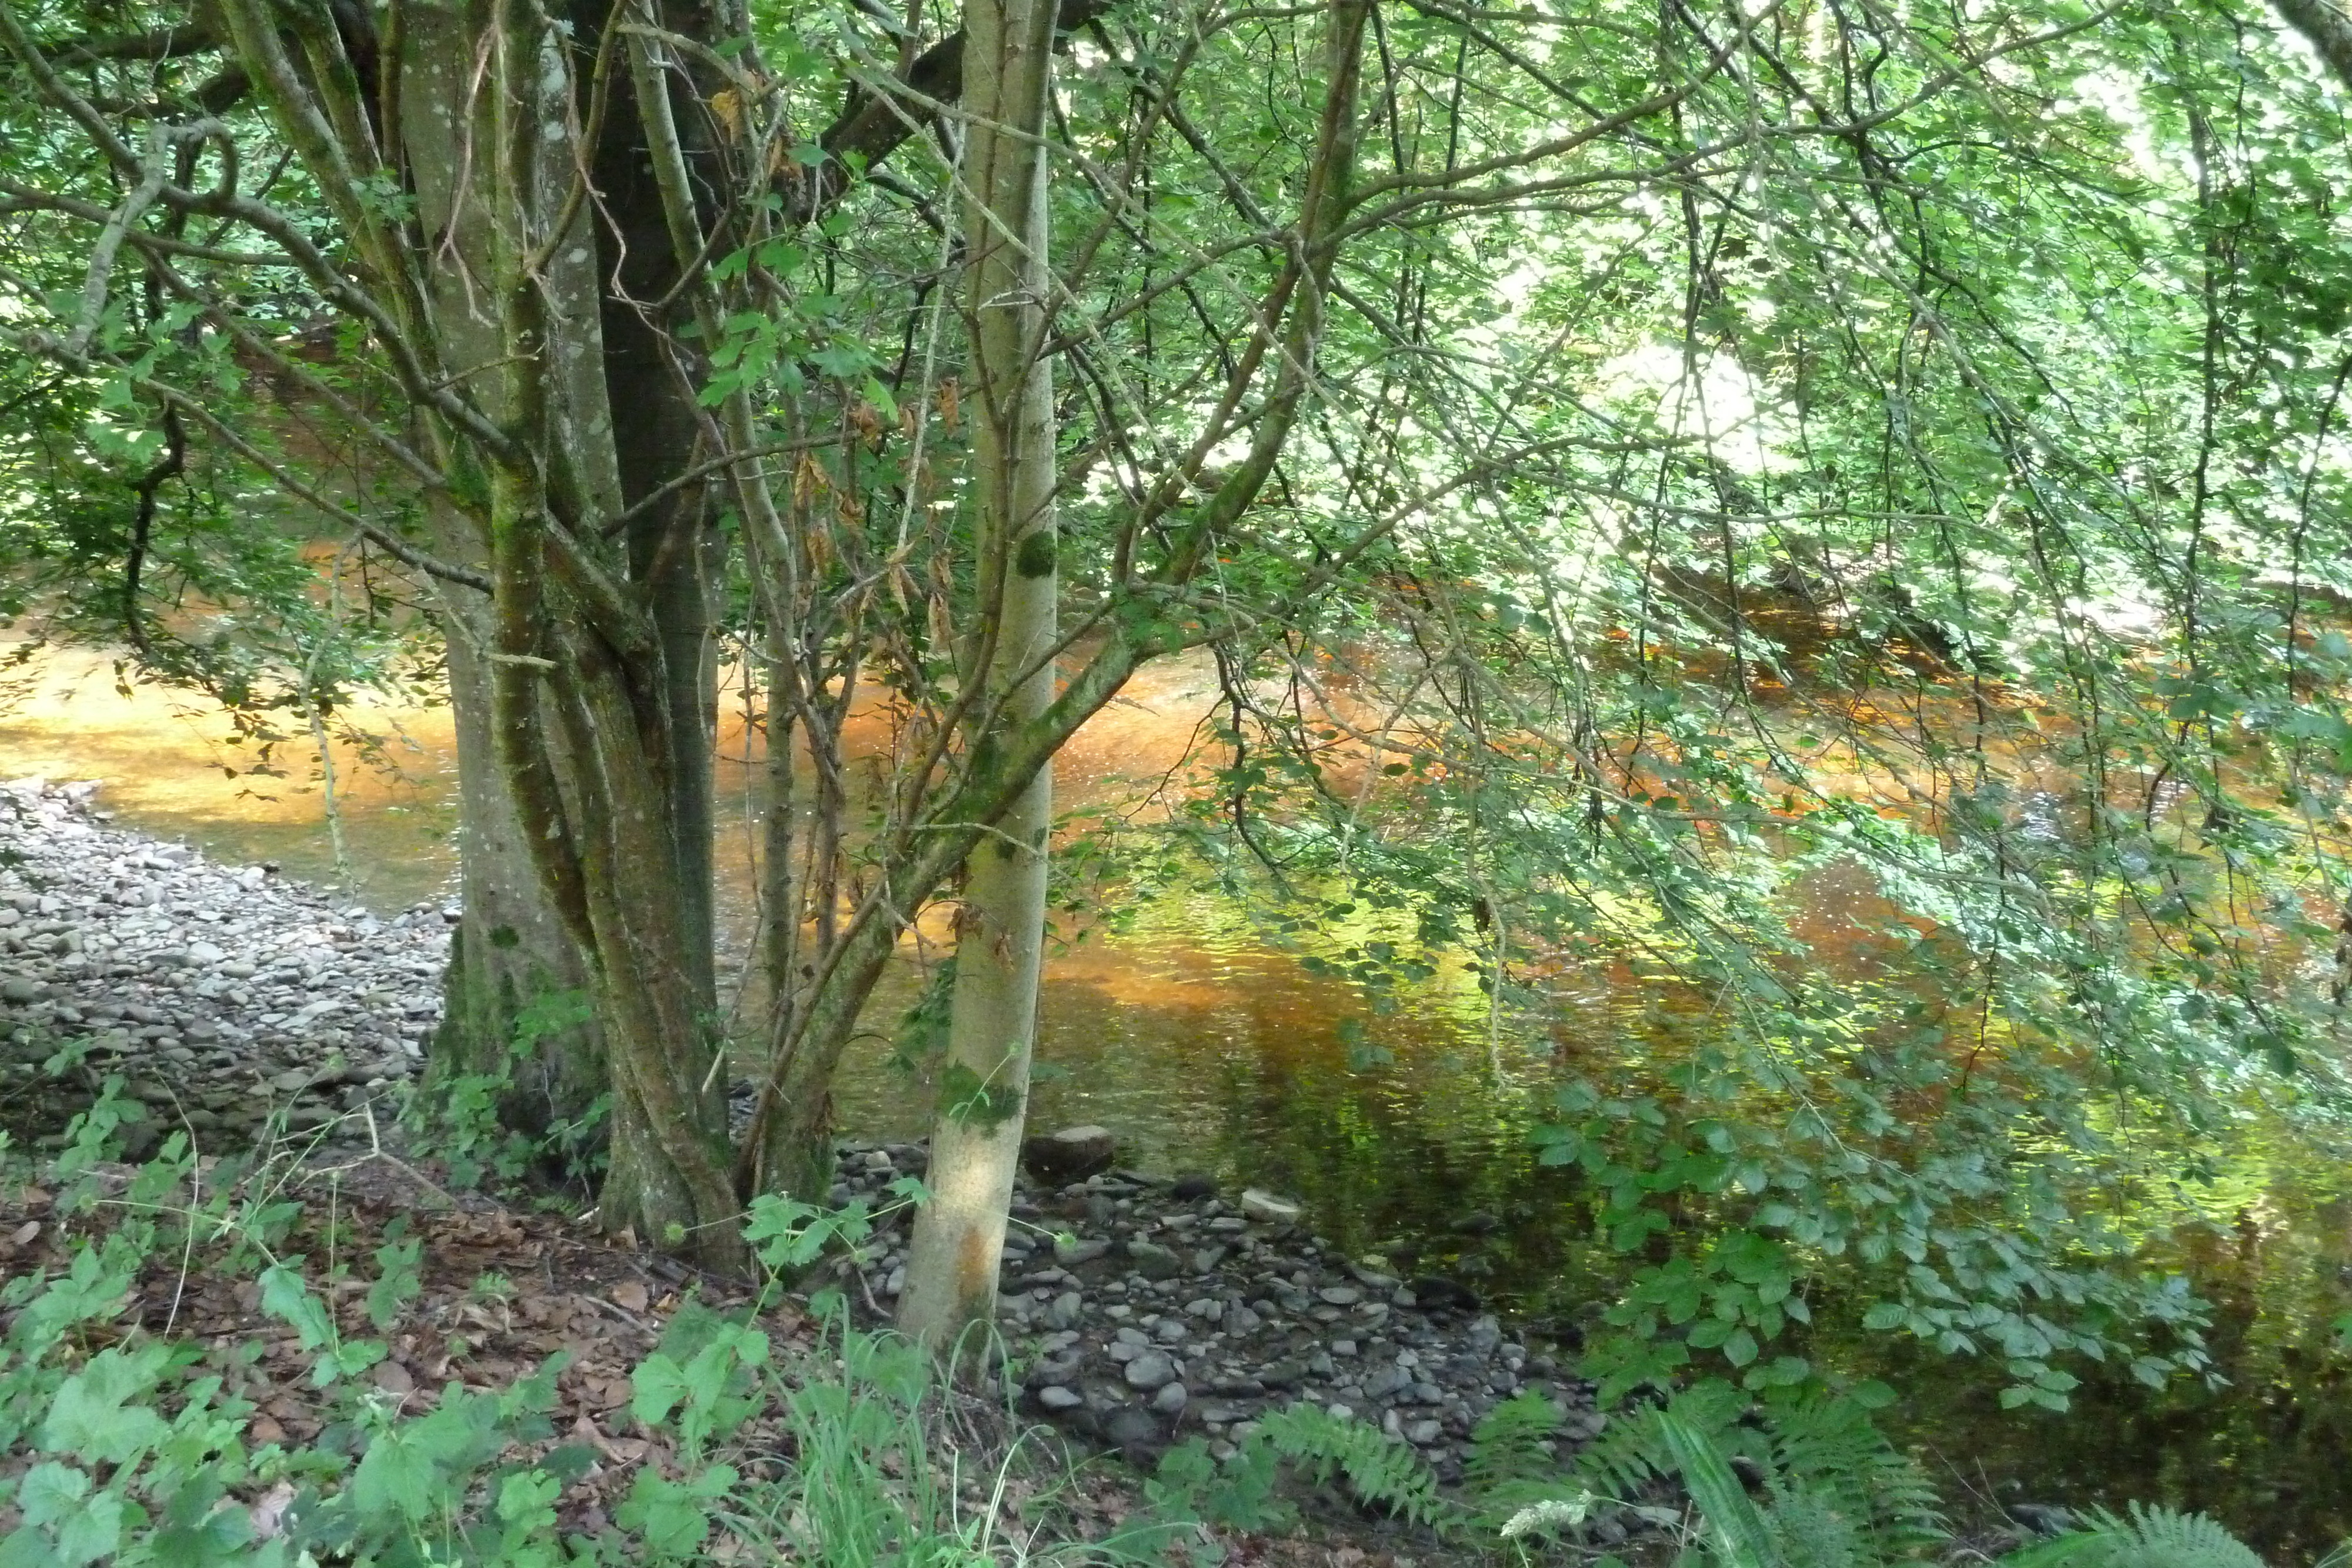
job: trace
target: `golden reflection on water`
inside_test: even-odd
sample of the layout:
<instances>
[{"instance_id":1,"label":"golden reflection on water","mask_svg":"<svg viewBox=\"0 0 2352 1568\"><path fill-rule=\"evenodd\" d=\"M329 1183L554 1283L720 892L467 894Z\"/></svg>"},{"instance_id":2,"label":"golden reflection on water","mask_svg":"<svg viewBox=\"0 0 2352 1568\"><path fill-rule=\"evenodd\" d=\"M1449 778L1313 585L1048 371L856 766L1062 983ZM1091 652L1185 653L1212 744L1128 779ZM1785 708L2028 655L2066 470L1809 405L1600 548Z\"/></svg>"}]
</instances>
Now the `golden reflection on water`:
<instances>
[{"instance_id":1,"label":"golden reflection on water","mask_svg":"<svg viewBox=\"0 0 2352 1568\"><path fill-rule=\"evenodd\" d=\"M20 665L6 664L10 647L0 643L0 775L102 781L101 807L143 832L193 842L229 864L275 861L289 873L329 887L339 884L317 751L301 720L280 720L295 733L272 746L236 738L226 714L203 696L151 684L123 685L112 658L83 650L48 648ZM358 897L387 912L441 895L454 873L454 752L446 708L359 704L336 715L331 739L342 831Z\"/></svg>"}]
</instances>

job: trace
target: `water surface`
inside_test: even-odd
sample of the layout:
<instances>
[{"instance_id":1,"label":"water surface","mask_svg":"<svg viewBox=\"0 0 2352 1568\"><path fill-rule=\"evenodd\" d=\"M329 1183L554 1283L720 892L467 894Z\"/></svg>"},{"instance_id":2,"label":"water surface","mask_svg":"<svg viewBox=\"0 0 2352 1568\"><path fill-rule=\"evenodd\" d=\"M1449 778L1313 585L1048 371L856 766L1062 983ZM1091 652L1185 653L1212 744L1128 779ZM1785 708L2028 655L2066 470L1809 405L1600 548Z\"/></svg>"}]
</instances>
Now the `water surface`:
<instances>
[{"instance_id":1,"label":"water surface","mask_svg":"<svg viewBox=\"0 0 2352 1568\"><path fill-rule=\"evenodd\" d=\"M1165 1174L1199 1171L1298 1194L1330 1237L1359 1251L1405 1249L1502 1300L1545 1315L1572 1315L1585 1257L1568 1176L1536 1166L1527 1142L1530 1109L1568 1062L1638 1050L1656 1027L1661 994L1622 971L1600 967L1559 977L1559 1020L1547 1032L1496 1029L1474 976L1448 967L1375 1016L1355 988L1301 963L1374 936L1369 915L1346 926L1275 935L1233 899L1184 892L1135 908L1119 932L1075 926L1060 932L1042 997L1035 1120L1048 1125L1098 1122L1120 1134L1130 1164ZM2213 1511L2281 1563L2307 1561L2352 1531L2352 1362L2332 1324L2352 1307L2352 1158L2257 1135L2213 1179L2170 1199L2182 1225L2149 1249L2149 1262L2187 1270L2217 1310L2213 1348L2229 1385L2146 1390L2120 1369L2088 1368L2070 1415L1999 1410L1997 1370L1924 1357L1883 1342L1814 1347L1854 1370L1887 1373L1910 1393L1896 1421L1960 1500L2085 1503L2153 1498ZM321 883L338 880L316 757L289 742L263 758L203 707L144 686L122 695L108 661L59 653L34 665L29 691L0 712L0 774L103 779L103 802L130 825L196 843L228 862L268 860ZM384 910L448 895L454 774L446 710L373 708L342 716L373 741L346 740L334 753L352 894ZM1156 671L1080 736L1057 771L1061 805L1131 801L1149 794L1183 758L1215 690L1204 665ZM875 1136L918 1135L922 1115L887 1037L925 982L913 950L887 981L835 1092L845 1126ZM1864 978L1884 944L1882 915L1860 877L1830 872L1801 887L1800 929L1824 962ZM724 907L738 926L747 918L748 841L739 820L720 847ZM743 800L748 780L740 727L722 746L721 800Z\"/></svg>"}]
</instances>

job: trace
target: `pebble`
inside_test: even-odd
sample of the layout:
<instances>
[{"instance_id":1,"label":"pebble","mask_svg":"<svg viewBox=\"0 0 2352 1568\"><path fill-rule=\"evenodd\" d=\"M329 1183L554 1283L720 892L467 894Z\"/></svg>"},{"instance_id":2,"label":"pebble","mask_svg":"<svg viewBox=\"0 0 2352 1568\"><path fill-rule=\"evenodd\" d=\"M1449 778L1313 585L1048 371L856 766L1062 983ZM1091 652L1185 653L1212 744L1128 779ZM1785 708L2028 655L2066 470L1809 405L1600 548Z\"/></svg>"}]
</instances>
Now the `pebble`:
<instances>
[{"instance_id":1,"label":"pebble","mask_svg":"<svg viewBox=\"0 0 2352 1568\"><path fill-rule=\"evenodd\" d=\"M1302 1207L1295 1200L1278 1197L1263 1189L1252 1187L1244 1190L1241 1196L1240 1206L1245 1218L1271 1224L1297 1223L1303 1212Z\"/></svg>"},{"instance_id":2,"label":"pebble","mask_svg":"<svg viewBox=\"0 0 2352 1568\"><path fill-rule=\"evenodd\" d=\"M0 1103L15 1129L47 1140L115 1074L152 1111L125 1149L134 1156L184 1115L206 1153L246 1142L273 1113L293 1126L321 1126L414 1072L439 1014L448 925L432 907L383 918L256 866L226 867L190 848L118 829L90 805L97 786L23 779L0 785L0 838L18 852L0 871L0 905L17 918L0 923ZM39 1066L62 1046L79 1048L83 1064L53 1078Z\"/></svg>"},{"instance_id":3,"label":"pebble","mask_svg":"<svg viewBox=\"0 0 2352 1568\"><path fill-rule=\"evenodd\" d=\"M1301 1233L1301 1205L1223 1199L1196 1184L1156 1184L1113 1171L1058 1186L1016 1186L1016 1198L1041 1235L1058 1233L1049 1268L1023 1272L1017 1248L1007 1247L1008 1338L1036 1332L1025 1383L1032 1410L1111 1447L1148 1450L1198 1432L1226 1447L1245 1441L1264 1416L1299 1401L1372 1424L1412 1445L1445 1477L1460 1470L1459 1443L1500 1400L1524 1387L1544 1395L1561 1413L1551 1461L1563 1468L1602 1426L1591 1385L1559 1375L1559 1369L1457 1289L1422 1309L1381 1257L1350 1260L1339 1249ZM864 1170L870 1144L843 1147L835 1171L844 1197L877 1192L883 1179ZM904 1270L903 1241L870 1261L874 1279ZM898 1168L922 1168L919 1149L896 1150ZM1212 1233L1220 1255L1205 1260L1190 1243Z\"/></svg>"},{"instance_id":4,"label":"pebble","mask_svg":"<svg viewBox=\"0 0 2352 1568\"><path fill-rule=\"evenodd\" d=\"M1147 1391L1159 1389L1171 1383L1176 1375L1174 1365L1170 1357L1155 1352L1144 1352L1128 1361L1124 1370L1125 1380L1131 1387Z\"/></svg>"},{"instance_id":5,"label":"pebble","mask_svg":"<svg viewBox=\"0 0 2352 1568\"><path fill-rule=\"evenodd\" d=\"M1136 1271L1149 1281L1163 1281L1174 1278L1182 1269L1177 1255L1169 1249L1149 1241L1130 1240L1127 1245L1128 1256Z\"/></svg>"}]
</instances>

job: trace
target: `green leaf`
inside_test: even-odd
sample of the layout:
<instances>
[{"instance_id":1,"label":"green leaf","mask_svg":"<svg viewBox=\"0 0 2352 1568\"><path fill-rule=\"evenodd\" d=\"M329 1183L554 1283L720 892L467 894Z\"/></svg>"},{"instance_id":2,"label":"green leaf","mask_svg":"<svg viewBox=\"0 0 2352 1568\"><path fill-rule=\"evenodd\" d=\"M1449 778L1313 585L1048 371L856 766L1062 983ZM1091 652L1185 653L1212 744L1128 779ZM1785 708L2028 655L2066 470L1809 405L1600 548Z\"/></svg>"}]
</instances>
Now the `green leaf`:
<instances>
[{"instance_id":1,"label":"green leaf","mask_svg":"<svg viewBox=\"0 0 2352 1568\"><path fill-rule=\"evenodd\" d=\"M682 1367L669 1355L657 1352L648 1356L632 1374L633 1396L630 1410L638 1421L648 1427L658 1427L691 1393Z\"/></svg>"},{"instance_id":2,"label":"green leaf","mask_svg":"<svg viewBox=\"0 0 2352 1568\"><path fill-rule=\"evenodd\" d=\"M94 1496L58 1523L56 1533L58 1557L71 1568L112 1555L121 1546L125 1512L124 1499L110 1489Z\"/></svg>"},{"instance_id":3,"label":"green leaf","mask_svg":"<svg viewBox=\"0 0 2352 1568\"><path fill-rule=\"evenodd\" d=\"M1692 1498L1708 1523L1725 1568L1781 1568L1770 1531L1715 1442L1671 1406L1656 1418L1667 1449Z\"/></svg>"},{"instance_id":4,"label":"green leaf","mask_svg":"<svg viewBox=\"0 0 2352 1568\"><path fill-rule=\"evenodd\" d=\"M412 1523L423 1519L437 1505L436 1466L420 1438L422 1423L412 1423L377 1436L352 1475L348 1491L353 1505L363 1516L394 1516Z\"/></svg>"},{"instance_id":5,"label":"green leaf","mask_svg":"<svg viewBox=\"0 0 2352 1568\"><path fill-rule=\"evenodd\" d=\"M303 1259L296 1257L265 1270L259 1281L263 1311L293 1327L304 1350L318 1351L335 1337L332 1323L322 1303L311 1291L298 1269Z\"/></svg>"},{"instance_id":6,"label":"green leaf","mask_svg":"<svg viewBox=\"0 0 2352 1568\"><path fill-rule=\"evenodd\" d=\"M621 1527L638 1532L650 1551L662 1557L685 1558L698 1552L707 1539L709 1523L707 1501L722 1495L735 1484L738 1473L730 1467L719 1464L688 1482L672 1482L650 1469L640 1470L629 1494L614 1516Z\"/></svg>"},{"instance_id":7,"label":"green leaf","mask_svg":"<svg viewBox=\"0 0 2352 1568\"><path fill-rule=\"evenodd\" d=\"M16 1502L28 1525L53 1526L79 1508L89 1494L90 1481L87 1474L68 1465L49 1460L31 1467L19 1480Z\"/></svg>"},{"instance_id":8,"label":"green leaf","mask_svg":"<svg viewBox=\"0 0 2352 1568\"><path fill-rule=\"evenodd\" d=\"M1864 1329L1875 1332L1885 1332L1903 1326L1910 1317L1909 1309L1902 1303L1894 1301L1882 1301L1873 1305L1865 1313L1863 1321Z\"/></svg>"},{"instance_id":9,"label":"green leaf","mask_svg":"<svg viewBox=\"0 0 2352 1568\"><path fill-rule=\"evenodd\" d=\"M169 1427L153 1409L125 1402L151 1395L170 1355L169 1347L152 1343L130 1354L112 1348L100 1353L86 1368L59 1385L42 1433L42 1448L47 1451L70 1453L89 1462L124 1463L158 1444L168 1435Z\"/></svg>"}]
</instances>

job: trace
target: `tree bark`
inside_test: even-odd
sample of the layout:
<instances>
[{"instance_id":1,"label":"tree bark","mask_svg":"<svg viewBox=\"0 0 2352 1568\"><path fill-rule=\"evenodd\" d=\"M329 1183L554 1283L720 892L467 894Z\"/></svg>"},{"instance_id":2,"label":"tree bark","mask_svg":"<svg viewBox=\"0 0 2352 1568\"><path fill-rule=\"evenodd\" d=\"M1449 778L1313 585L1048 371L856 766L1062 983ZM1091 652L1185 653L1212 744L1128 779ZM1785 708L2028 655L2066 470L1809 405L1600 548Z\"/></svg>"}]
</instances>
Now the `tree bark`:
<instances>
[{"instance_id":1,"label":"tree bark","mask_svg":"<svg viewBox=\"0 0 2352 1568\"><path fill-rule=\"evenodd\" d=\"M2352 17L2328 0L2273 0L2279 16L2305 38L2343 86L2352 89Z\"/></svg>"},{"instance_id":2,"label":"tree bark","mask_svg":"<svg viewBox=\"0 0 2352 1568\"><path fill-rule=\"evenodd\" d=\"M974 387L981 622L961 660L964 685L985 694L970 738L975 753L1002 747L1012 732L1043 719L1055 697L1056 573L1055 419L1050 362L1040 354L1048 324L1048 196L1043 131L1051 76L1052 0L970 0L965 17L966 100L972 115L966 139L966 304ZM917 1214L898 1326L934 1352L950 1349L969 1325L993 1319L1003 1239L1025 1115L1045 916L1053 766L1045 760L966 861L950 1029L930 1139L929 1199Z\"/></svg>"},{"instance_id":3,"label":"tree bark","mask_svg":"<svg viewBox=\"0 0 2352 1568\"><path fill-rule=\"evenodd\" d=\"M491 723L491 675L486 654L492 631L478 595L443 595L442 613L457 759L461 918L452 936L443 1019L433 1039L427 1084L441 1087L465 1077L503 1079L495 1103L500 1126L537 1140L558 1125L584 1126L609 1081L595 1020L568 1019L549 1004L567 998L593 1003L592 977L543 891L496 756ZM591 1137L580 1154L601 1148L602 1137Z\"/></svg>"},{"instance_id":4,"label":"tree bark","mask_svg":"<svg viewBox=\"0 0 2352 1568\"><path fill-rule=\"evenodd\" d=\"M593 1002L593 975L541 883L497 752L492 716L495 618L485 596L443 584L437 595L457 757L461 919L452 940L443 1020L434 1038L428 1082L444 1086L459 1078L503 1079L495 1102L501 1126L536 1139L559 1124L583 1125L609 1084L601 1031L593 1019L551 1027L560 998ZM424 236L441 253L429 296L436 330L453 359L469 367L495 364L501 350L496 313L479 292L493 259L486 183L464 178L493 144L494 122L467 78L490 13L486 5L412 7L401 36L402 145ZM592 486L612 501L620 490L607 451L612 419L600 370L575 353L552 379ZM446 501L428 508L436 553L444 559L481 566L487 554L479 527ZM585 246L551 261L558 285L574 295L597 291Z\"/></svg>"}]
</instances>

